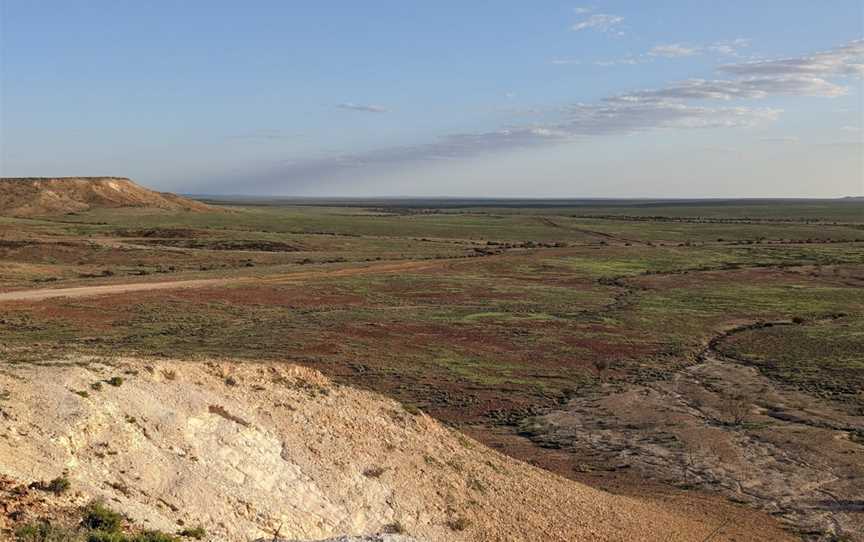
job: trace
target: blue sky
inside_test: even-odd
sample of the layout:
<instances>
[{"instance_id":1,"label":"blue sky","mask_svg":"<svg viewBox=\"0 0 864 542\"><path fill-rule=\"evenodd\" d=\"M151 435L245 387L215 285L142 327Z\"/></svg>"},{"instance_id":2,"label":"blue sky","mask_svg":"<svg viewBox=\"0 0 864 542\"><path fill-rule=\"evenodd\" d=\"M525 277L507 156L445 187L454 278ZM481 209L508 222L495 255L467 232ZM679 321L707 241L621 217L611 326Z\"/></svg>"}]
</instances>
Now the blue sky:
<instances>
[{"instance_id":1,"label":"blue sky","mask_svg":"<svg viewBox=\"0 0 864 542\"><path fill-rule=\"evenodd\" d=\"M0 0L2 92L0 96L0 175L13 176L124 175L155 188L191 193L363 196L367 195L598 197L842 196L864 194L862 146L864 51L864 0L597 1L592 3L501 1L448 2L84 1Z\"/></svg>"}]
</instances>

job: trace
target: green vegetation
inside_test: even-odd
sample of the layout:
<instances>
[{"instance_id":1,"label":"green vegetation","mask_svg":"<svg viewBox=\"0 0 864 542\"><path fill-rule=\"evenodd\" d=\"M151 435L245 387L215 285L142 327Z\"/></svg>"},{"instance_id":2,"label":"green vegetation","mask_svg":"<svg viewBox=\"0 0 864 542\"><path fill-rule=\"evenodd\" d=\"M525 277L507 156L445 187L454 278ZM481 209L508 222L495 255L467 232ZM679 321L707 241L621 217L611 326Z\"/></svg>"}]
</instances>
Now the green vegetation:
<instances>
[{"instance_id":1,"label":"green vegetation","mask_svg":"<svg viewBox=\"0 0 864 542\"><path fill-rule=\"evenodd\" d=\"M459 532L463 531L470 526L470 521L463 516L459 516L448 521L447 525L451 530Z\"/></svg>"},{"instance_id":2,"label":"green vegetation","mask_svg":"<svg viewBox=\"0 0 864 542\"><path fill-rule=\"evenodd\" d=\"M382 530L384 533L391 534L403 534L406 532L404 526L398 521L385 525Z\"/></svg>"},{"instance_id":3,"label":"green vegetation","mask_svg":"<svg viewBox=\"0 0 864 542\"><path fill-rule=\"evenodd\" d=\"M73 526L43 521L23 525L14 530L17 542L179 542L180 538L160 531L150 530L137 531L133 530L124 530L125 521L122 515L110 509L100 502L96 501L89 504L81 510L81 520L79 524ZM199 539L204 536L202 530L195 529L190 531L190 535L181 535Z\"/></svg>"},{"instance_id":4,"label":"green vegetation","mask_svg":"<svg viewBox=\"0 0 864 542\"><path fill-rule=\"evenodd\" d=\"M197 540L201 540L205 538L207 534L205 529L200 526L192 528L185 528L178 532L178 535L182 537L191 538Z\"/></svg>"},{"instance_id":5,"label":"green vegetation","mask_svg":"<svg viewBox=\"0 0 864 542\"><path fill-rule=\"evenodd\" d=\"M123 521L122 515L108 508L101 501L95 501L87 505L83 510L82 525L85 529L111 532L115 532L119 530Z\"/></svg>"},{"instance_id":6,"label":"green vegetation","mask_svg":"<svg viewBox=\"0 0 864 542\"><path fill-rule=\"evenodd\" d=\"M213 286L0 304L0 350L6 363L55 363L70 354L87 354L108 365L118 356L194 359L276 360L313 366L336 380L387 394L405 405L392 415L405 422L424 411L456 427L503 435L502 426L529 434L531 418L575 398L594 397L630 385L668 379L717 350L729 361L751 365L775 381L834 402L850 412L864 414L864 201L618 203L562 204L511 202L489 205L400 201L318 206L281 204L236 206L221 214L106 210L48 219L0 219L0 291L212 278L231 279ZM16 530L17 540L31 542L168 542L207 538L202 527L186 528L173 535L132 529L121 515L96 502L85 509L78 524L31 523ZM731 394L714 421L734 431L757 431L749 403ZM70 392L95 402L106 385L122 386L124 377L116 376ZM67 479L41 483L39 489L61 493L70 487ZM447 524L456 532L468 528L470 520L455 515ZM386 477L384 467L371 466L362 473L370 479ZM470 478L466 487L481 494L486 488ZM864 443L862 432L852 430L850 441ZM429 455L425 460L438 469L445 465ZM176 380L178 372L163 371L165 381ZM390 532L403 532L398 522L385 527ZM225 376L225 386L236 387L235 377Z\"/></svg>"},{"instance_id":7,"label":"green vegetation","mask_svg":"<svg viewBox=\"0 0 864 542\"><path fill-rule=\"evenodd\" d=\"M47 522L40 522L36 523L32 523L22 526L15 530L15 537L18 542L83 542L85 539L83 534L76 529L57 525Z\"/></svg>"},{"instance_id":8,"label":"green vegetation","mask_svg":"<svg viewBox=\"0 0 864 542\"><path fill-rule=\"evenodd\" d=\"M314 205L267 204L231 207L231 212L213 214L103 210L44 220L0 219L1 288L34 288L34 280L55 279L44 287L229 277L243 280L218 286L0 306L0 343L7 362L39 362L74 351L104 357L131 355L189 359L217 357L288 360L314 366L340 381L376 389L452 423L509 423L537 409L548 408L598 382L661 380L696 359L706 343L724 329L747 322L800 319L807 325L747 332L723 345L773 378L822 394L829 389L848 400L860 400L848 391L859 384L853 351L854 335L841 344L847 330L859 326L864 309L864 224L864 203L855 201L622 203L550 204L507 202L490 205L401 201ZM362 270L372 265L415 262L424 266L380 272ZM810 342L831 345L819 353L795 345ZM838 313L848 315L834 324L809 324Z\"/></svg>"},{"instance_id":9,"label":"green vegetation","mask_svg":"<svg viewBox=\"0 0 864 542\"><path fill-rule=\"evenodd\" d=\"M844 401L858 401L864 408L864 398L860 397L864 386L864 320L857 318L841 318L822 321L804 321L794 325L774 326L751 330L735 335L722 345L725 354L757 366L765 373L772 377L818 395Z\"/></svg>"},{"instance_id":10,"label":"green vegetation","mask_svg":"<svg viewBox=\"0 0 864 542\"><path fill-rule=\"evenodd\" d=\"M36 488L41 490L50 492L58 495L66 492L71 486L71 482L65 477L57 477L46 483L40 483L35 485Z\"/></svg>"}]
</instances>

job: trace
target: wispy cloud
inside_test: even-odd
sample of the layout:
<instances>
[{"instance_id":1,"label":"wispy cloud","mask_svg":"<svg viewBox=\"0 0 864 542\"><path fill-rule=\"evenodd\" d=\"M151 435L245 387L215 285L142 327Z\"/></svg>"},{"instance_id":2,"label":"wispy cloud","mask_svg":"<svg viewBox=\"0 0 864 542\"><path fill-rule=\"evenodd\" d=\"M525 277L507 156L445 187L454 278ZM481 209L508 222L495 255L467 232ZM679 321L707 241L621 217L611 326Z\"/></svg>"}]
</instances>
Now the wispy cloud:
<instances>
[{"instance_id":1,"label":"wispy cloud","mask_svg":"<svg viewBox=\"0 0 864 542\"><path fill-rule=\"evenodd\" d=\"M278 184L286 180L311 181L338 177L361 170L367 174L413 163L439 163L502 152L544 147L590 137L632 134L661 129L698 129L754 126L762 122L774 120L780 114L780 110L739 107L713 108L668 102L658 103L636 103L575 104L564 108L557 122L510 128L486 132L448 135L433 143L385 148L359 153L336 154L324 158L279 165L268 171L260 172L258 176L264 183Z\"/></svg>"},{"instance_id":2,"label":"wispy cloud","mask_svg":"<svg viewBox=\"0 0 864 542\"><path fill-rule=\"evenodd\" d=\"M362 168L367 171L402 166L409 163L444 161L478 156L496 152L546 146L592 137L631 134L657 130L672 130L748 127L775 120L783 111L777 109L727 104L736 100L752 100L781 95L834 97L845 92L847 88L828 79L860 74L860 59L853 51L861 49L858 41L822 53L780 61L760 61L757 67L750 63L724 65L723 71L738 76L728 80L690 79L657 89L643 89L610 97L597 103L577 103L561 107L537 123L478 133L453 134L427 144L392 147L357 153L340 154L283 165L269 172L262 172L261 177L277 182L286 179L301 179L305 181L337 176ZM792 136L765 140L790 143L796 141Z\"/></svg>"},{"instance_id":3,"label":"wispy cloud","mask_svg":"<svg viewBox=\"0 0 864 542\"><path fill-rule=\"evenodd\" d=\"M760 142L777 143L796 143L800 142L800 138L796 136L782 136L780 137L770 137L760 138Z\"/></svg>"},{"instance_id":4,"label":"wispy cloud","mask_svg":"<svg viewBox=\"0 0 864 542\"><path fill-rule=\"evenodd\" d=\"M742 38L731 40L719 41L707 45L676 43L656 45L646 52L639 54L630 54L620 58L594 61L593 64L600 66L634 65L652 62L660 58L671 59L689 57L713 53L725 56L739 57L739 49L749 46L750 40Z\"/></svg>"},{"instance_id":5,"label":"wispy cloud","mask_svg":"<svg viewBox=\"0 0 864 542\"><path fill-rule=\"evenodd\" d=\"M228 139L247 140L272 140L293 139L299 136L296 134L290 134L278 129L257 129L246 132L228 136Z\"/></svg>"},{"instance_id":6,"label":"wispy cloud","mask_svg":"<svg viewBox=\"0 0 864 542\"><path fill-rule=\"evenodd\" d=\"M731 107L720 108L690 105L678 102L665 101L646 103L609 102L602 104L578 104L567 108L567 120L552 127L556 131L572 136L588 136L633 133L660 128L706 128L752 126L762 121L775 119L782 111L767 108Z\"/></svg>"},{"instance_id":7,"label":"wispy cloud","mask_svg":"<svg viewBox=\"0 0 864 542\"><path fill-rule=\"evenodd\" d=\"M618 25L623 22L624 18L620 16L607 14L593 14L571 26L571 30L578 31L592 29L603 32L609 32L615 30Z\"/></svg>"},{"instance_id":8,"label":"wispy cloud","mask_svg":"<svg viewBox=\"0 0 864 542\"><path fill-rule=\"evenodd\" d=\"M390 111L383 106L370 104L359 104L351 102L346 102L335 105L339 109L351 111L378 113L386 113Z\"/></svg>"},{"instance_id":9,"label":"wispy cloud","mask_svg":"<svg viewBox=\"0 0 864 542\"><path fill-rule=\"evenodd\" d=\"M615 97L620 100L642 100L686 99L709 100L760 99L773 95L786 96L811 96L834 97L848 93L848 87L829 80L835 78L864 76L864 40L856 40L842 46L810 55L799 57L742 62L720 66L719 71L738 77L731 80L688 79L657 90L643 90Z\"/></svg>"},{"instance_id":10,"label":"wispy cloud","mask_svg":"<svg viewBox=\"0 0 864 542\"><path fill-rule=\"evenodd\" d=\"M604 104L576 104L565 108L557 122L477 133L451 134L433 143L385 148L359 153L335 154L325 158L281 164L257 175L263 182L277 184L285 180L300 180L305 182L341 176L362 168L365 174L414 163L439 163L485 155L492 153L543 147L587 137L633 134L658 129L690 129L752 126L763 121L775 119L781 111L738 107L714 108L667 102L663 103L639 104L610 103Z\"/></svg>"},{"instance_id":11,"label":"wispy cloud","mask_svg":"<svg viewBox=\"0 0 864 542\"><path fill-rule=\"evenodd\" d=\"M593 64L597 66L607 67L611 66L626 65L632 65L641 64L647 61L645 57L641 56L626 56L621 58L595 61Z\"/></svg>"},{"instance_id":12,"label":"wispy cloud","mask_svg":"<svg viewBox=\"0 0 864 542\"><path fill-rule=\"evenodd\" d=\"M556 65L577 65L582 64L582 61L578 59L562 58L551 59L550 63Z\"/></svg>"},{"instance_id":13,"label":"wispy cloud","mask_svg":"<svg viewBox=\"0 0 864 542\"><path fill-rule=\"evenodd\" d=\"M675 44L657 45L648 52L648 55L670 58L692 56L701 53L701 48L697 47L687 46L677 43Z\"/></svg>"},{"instance_id":14,"label":"wispy cloud","mask_svg":"<svg viewBox=\"0 0 864 542\"><path fill-rule=\"evenodd\" d=\"M590 13L595 10L594 9L593 7L577 7L573 9L574 13L578 15L583 15L589 13Z\"/></svg>"},{"instance_id":15,"label":"wispy cloud","mask_svg":"<svg viewBox=\"0 0 864 542\"><path fill-rule=\"evenodd\" d=\"M651 89L632 92L609 98L609 100L631 102L638 102L669 100L722 100L745 99L763 99L771 95L836 97L849 92L846 87L818 78L794 77L760 77L734 80L715 80L693 79L685 80L660 89Z\"/></svg>"},{"instance_id":16,"label":"wispy cloud","mask_svg":"<svg viewBox=\"0 0 864 542\"><path fill-rule=\"evenodd\" d=\"M648 51L647 55L654 57L675 58L699 55L710 53L714 53L727 56L739 56L739 51L743 48L749 47L751 40L743 38L739 38L732 40L727 40L719 41L705 45L683 44L679 43L665 44L659 44Z\"/></svg>"},{"instance_id":17,"label":"wispy cloud","mask_svg":"<svg viewBox=\"0 0 864 542\"><path fill-rule=\"evenodd\" d=\"M637 102L672 100L711 100L762 99L771 96L807 96L836 97L848 93L848 87L827 79L864 75L864 40L857 40L845 45L826 51L807 56L774 60L765 60L722 65L719 69L724 72L736 76L736 79L722 80L688 79L660 89L639 90L608 99L612 101Z\"/></svg>"},{"instance_id":18,"label":"wispy cloud","mask_svg":"<svg viewBox=\"0 0 864 542\"><path fill-rule=\"evenodd\" d=\"M707 51L729 56L738 56L741 49L750 47L752 40L745 38L737 38L733 40L726 40L715 42L705 47Z\"/></svg>"},{"instance_id":19,"label":"wispy cloud","mask_svg":"<svg viewBox=\"0 0 864 542\"><path fill-rule=\"evenodd\" d=\"M805 56L765 60L759 60L721 66L719 70L739 76L759 76L777 78L812 78L834 76L864 76L864 39L859 39L839 47Z\"/></svg>"}]
</instances>

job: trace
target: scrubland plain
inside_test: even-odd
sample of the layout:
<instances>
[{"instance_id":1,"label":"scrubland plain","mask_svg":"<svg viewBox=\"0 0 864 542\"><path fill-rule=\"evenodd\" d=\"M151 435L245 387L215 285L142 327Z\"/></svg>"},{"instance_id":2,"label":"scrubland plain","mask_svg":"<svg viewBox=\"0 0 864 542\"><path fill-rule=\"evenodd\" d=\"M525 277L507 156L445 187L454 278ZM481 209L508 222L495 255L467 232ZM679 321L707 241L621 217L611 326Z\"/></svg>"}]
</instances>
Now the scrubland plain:
<instances>
[{"instance_id":1,"label":"scrubland plain","mask_svg":"<svg viewBox=\"0 0 864 542\"><path fill-rule=\"evenodd\" d=\"M556 205L527 202L393 202L214 202L222 211L195 213L141 209L97 209L60 216L0 219L0 353L9 366L72 358L217 359L305 365L338 382L382 393L431 416L512 457L602 489L758 523L766 512L780 519L791 533L812 539L855 539L864 529L864 203L859 201L617 202ZM33 290L65 289L62 296L28 299Z\"/></svg>"}]
</instances>

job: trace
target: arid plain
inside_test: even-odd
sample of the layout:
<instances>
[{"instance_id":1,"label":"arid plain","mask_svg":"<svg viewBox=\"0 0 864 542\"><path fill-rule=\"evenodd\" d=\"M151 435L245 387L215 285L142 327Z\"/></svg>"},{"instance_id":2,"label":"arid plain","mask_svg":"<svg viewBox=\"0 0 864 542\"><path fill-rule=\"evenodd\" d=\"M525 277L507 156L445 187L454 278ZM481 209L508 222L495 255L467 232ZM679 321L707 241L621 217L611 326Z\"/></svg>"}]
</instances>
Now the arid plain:
<instances>
[{"instance_id":1,"label":"arid plain","mask_svg":"<svg viewBox=\"0 0 864 542\"><path fill-rule=\"evenodd\" d=\"M37 394L39 382L23 387L19 380L42 366L50 396L91 404L125 389L135 396L154 392L135 379L174 372L216 394L266 395L271 407L283 399L254 382L255 368L306 367L322 373L303 377L328 388L375 392L402 404L393 423L419 415L454 440L474 443L465 467L429 453L425 467L472 483L484 452L518 470L531 464L529 488L566 478L642 504L659 514L680 514L701 527L680 526L681 540L765 539L860 540L864 519L864 201L796 201L587 202L407 200L357 201L215 201L189 206L92 202L77 208L9 207L0 219L0 352L4 364L0 386L0 436L8 445L36 415L16 407L15 393ZM480 539L504 512L490 495L507 477L495 471L460 495L458 511L444 498L438 527L405 508L406 517L368 515L381 524L433 539ZM71 367L126 379L124 386L95 391ZM526 520L544 541L586 536L587 531L561 531L558 517L544 539L542 524ZM134 498L92 479L98 462L91 458L88 491L118 493L135 518ZM55 474L76 477L66 458ZM216 418L247 420L214 406ZM372 523L345 521L337 526L372 529ZM372 477L384 479L399 469L394 464ZM135 420L158 415L141 405ZM8 530L34 517L8 518ZM316 526L307 535L339 534ZM626 527L607 539L627 539ZM657 514L645 525L664 524ZM134 493L133 480L119 485ZM156 517L142 509L137 519ZM500 532L486 539L509 539Z\"/></svg>"}]
</instances>

